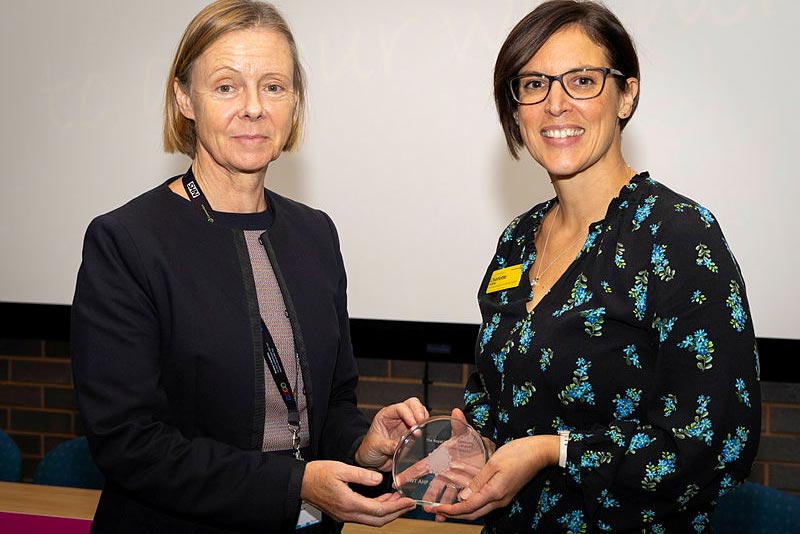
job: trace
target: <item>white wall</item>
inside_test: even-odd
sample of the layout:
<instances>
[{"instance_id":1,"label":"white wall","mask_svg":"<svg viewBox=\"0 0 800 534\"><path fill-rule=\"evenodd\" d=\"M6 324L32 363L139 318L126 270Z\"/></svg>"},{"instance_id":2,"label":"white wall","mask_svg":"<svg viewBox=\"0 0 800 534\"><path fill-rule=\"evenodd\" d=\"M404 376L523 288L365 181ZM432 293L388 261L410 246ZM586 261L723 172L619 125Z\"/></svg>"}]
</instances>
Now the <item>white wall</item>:
<instances>
[{"instance_id":1,"label":"white wall","mask_svg":"<svg viewBox=\"0 0 800 534\"><path fill-rule=\"evenodd\" d=\"M474 323L479 320L474 294L499 234L509 219L553 194L544 174L527 155L516 163L508 156L492 103L491 72L496 54L509 29L536 3L511 0L339 0L279 0L278 4L293 28L309 78L310 116L306 141L297 154L284 155L268 171L268 186L328 212L337 223L350 279L350 310L352 317ZM189 160L160 152L163 84L175 46L187 22L206 3L201 0L93 0L12 2L0 0L0 68L2 73L0 173L0 302L70 303L83 234L91 218L185 170ZM710 208L721 222L745 275L758 336L800 338L792 310L799 292L796 208L800 184L794 163L800 139L797 59L799 3L788 0L621 0L608 2L635 37L642 65L642 97L639 110L623 136L629 163Z\"/></svg>"}]
</instances>

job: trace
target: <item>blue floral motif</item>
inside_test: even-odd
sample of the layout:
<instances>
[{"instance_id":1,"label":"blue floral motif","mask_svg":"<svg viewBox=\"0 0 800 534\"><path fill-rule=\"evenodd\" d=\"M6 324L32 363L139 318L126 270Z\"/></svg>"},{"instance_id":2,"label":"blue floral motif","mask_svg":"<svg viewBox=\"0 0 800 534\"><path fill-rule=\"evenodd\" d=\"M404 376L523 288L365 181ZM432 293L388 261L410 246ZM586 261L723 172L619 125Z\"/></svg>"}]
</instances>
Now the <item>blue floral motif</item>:
<instances>
[{"instance_id":1,"label":"blue floral motif","mask_svg":"<svg viewBox=\"0 0 800 534\"><path fill-rule=\"evenodd\" d=\"M501 409L498 413L498 420L504 423L508 423L509 419L508 411L504 409Z\"/></svg>"},{"instance_id":2,"label":"blue floral motif","mask_svg":"<svg viewBox=\"0 0 800 534\"><path fill-rule=\"evenodd\" d=\"M706 331L701 329L688 336L681 342L676 345L680 348L695 352L695 357L698 361L696 366L702 371L708 370L712 368L712 364L714 349L714 345L713 341L709 340Z\"/></svg>"},{"instance_id":3,"label":"blue floral motif","mask_svg":"<svg viewBox=\"0 0 800 534\"><path fill-rule=\"evenodd\" d=\"M595 404L595 395L589 382L588 371L592 364L583 358L577 358L576 363L577 367L573 374L572 382L558 394L558 398L561 400L562 404L567 405L575 401L581 401L591 405Z\"/></svg>"},{"instance_id":4,"label":"blue floral motif","mask_svg":"<svg viewBox=\"0 0 800 534\"><path fill-rule=\"evenodd\" d=\"M472 417L474 425L477 429L481 429L485 427L489 417L489 409L488 405L478 405L472 412Z\"/></svg>"},{"instance_id":5,"label":"blue floral motif","mask_svg":"<svg viewBox=\"0 0 800 534\"><path fill-rule=\"evenodd\" d=\"M653 322L651 326L659 331L659 341L662 343L666 341L670 332L671 332L675 325L677 321L677 317L673 317L669 319L665 319L655 316Z\"/></svg>"},{"instance_id":6,"label":"blue floral motif","mask_svg":"<svg viewBox=\"0 0 800 534\"><path fill-rule=\"evenodd\" d=\"M604 292L609 294L613 291L610 285L607 281L601 281L601 287L603 288Z\"/></svg>"},{"instance_id":7,"label":"blue floral motif","mask_svg":"<svg viewBox=\"0 0 800 534\"><path fill-rule=\"evenodd\" d=\"M498 254L495 259L499 269L501 269L506 268L507 264L507 260L503 257Z\"/></svg>"},{"instance_id":8,"label":"blue floral motif","mask_svg":"<svg viewBox=\"0 0 800 534\"><path fill-rule=\"evenodd\" d=\"M520 221L520 217L517 217L510 223L504 231L500 242L506 243L512 240L514 231L518 225Z\"/></svg>"},{"instance_id":9,"label":"blue floral motif","mask_svg":"<svg viewBox=\"0 0 800 534\"><path fill-rule=\"evenodd\" d=\"M632 222L634 231L639 230L645 219L651 215L652 207L655 203L658 197L655 195L650 195L645 199L643 204L639 205L637 208Z\"/></svg>"},{"instance_id":10,"label":"blue floral motif","mask_svg":"<svg viewBox=\"0 0 800 534\"><path fill-rule=\"evenodd\" d=\"M709 418L708 406L710 402L710 398L705 395L699 395L697 401L697 407L693 422L680 429L672 428L674 434L678 439L695 438L701 440L707 445L711 445L714 433L711 422Z\"/></svg>"},{"instance_id":11,"label":"blue floral motif","mask_svg":"<svg viewBox=\"0 0 800 534\"><path fill-rule=\"evenodd\" d=\"M616 508L620 508L620 502L614 499L611 495L607 489L603 489L597 498L597 502L605 509Z\"/></svg>"},{"instance_id":12,"label":"blue floral motif","mask_svg":"<svg viewBox=\"0 0 800 534\"><path fill-rule=\"evenodd\" d=\"M614 262L617 268L624 269L626 266L626 262L623 256L625 251L624 245L618 242L615 249Z\"/></svg>"},{"instance_id":13,"label":"blue floral motif","mask_svg":"<svg viewBox=\"0 0 800 534\"><path fill-rule=\"evenodd\" d=\"M737 428L733 437L729 433L725 440L723 440L723 449L721 453L718 457L718 464L715 469L723 469L728 464L738 459L747 441L749 434L749 430L741 426Z\"/></svg>"},{"instance_id":14,"label":"blue floral motif","mask_svg":"<svg viewBox=\"0 0 800 534\"><path fill-rule=\"evenodd\" d=\"M636 451L644 448L648 446L657 439L643 433L637 433L632 437L626 452L628 454L635 454Z\"/></svg>"},{"instance_id":15,"label":"blue floral motif","mask_svg":"<svg viewBox=\"0 0 800 534\"><path fill-rule=\"evenodd\" d=\"M654 463L648 463L645 467L645 475L642 481L642 487L649 491L655 491L659 483L667 476L674 473L676 469L676 454L664 450L661 455L661 459Z\"/></svg>"},{"instance_id":16,"label":"blue floral motif","mask_svg":"<svg viewBox=\"0 0 800 534\"><path fill-rule=\"evenodd\" d=\"M592 292L588 290L588 279L582 272L576 280L571 291L570 297L562 307L562 308L553 313L553 317L559 317L565 313L588 302L593 296Z\"/></svg>"},{"instance_id":17,"label":"blue floral motif","mask_svg":"<svg viewBox=\"0 0 800 534\"><path fill-rule=\"evenodd\" d=\"M636 345L632 344L625 347L623 351L625 355L624 359L625 359L627 365L632 366L638 369L642 369L642 368L637 350Z\"/></svg>"},{"instance_id":18,"label":"blue floral motif","mask_svg":"<svg viewBox=\"0 0 800 534\"><path fill-rule=\"evenodd\" d=\"M597 237L602 233L602 225L598 224L588 234L585 242L582 248L581 247L581 252L587 252L591 250L594 246L596 242Z\"/></svg>"},{"instance_id":19,"label":"blue floral motif","mask_svg":"<svg viewBox=\"0 0 800 534\"><path fill-rule=\"evenodd\" d=\"M693 303L698 304L703 304L707 299L707 297L699 290L695 290L692 295L691 299L689 300Z\"/></svg>"},{"instance_id":20,"label":"blue floral motif","mask_svg":"<svg viewBox=\"0 0 800 534\"><path fill-rule=\"evenodd\" d=\"M620 428L615 425L611 425L605 433L612 441L615 444L620 447L624 446L625 437Z\"/></svg>"},{"instance_id":21,"label":"blue floral motif","mask_svg":"<svg viewBox=\"0 0 800 534\"><path fill-rule=\"evenodd\" d=\"M677 500L680 505L681 503L681 509L685 510L687 505L690 500L698 494L699 490L699 486L696 484L689 484L684 492Z\"/></svg>"},{"instance_id":22,"label":"blue floral motif","mask_svg":"<svg viewBox=\"0 0 800 534\"><path fill-rule=\"evenodd\" d=\"M670 281L674 278L675 270L670 267L666 254L667 246L665 245L654 244L651 253L651 263L654 267L653 272L663 281Z\"/></svg>"},{"instance_id":23,"label":"blue floral motif","mask_svg":"<svg viewBox=\"0 0 800 534\"><path fill-rule=\"evenodd\" d=\"M746 387L745 381L741 378L737 378L735 382L736 395L740 402L744 403L747 407L751 407L750 394Z\"/></svg>"},{"instance_id":24,"label":"blue floral motif","mask_svg":"<svg viewBox=\"0 0 800 534\"><path fill-rule=\"evenodd\" d=\"M550 348L541 348L541 355L539 361L541 371L546 371L550 364L552 360L553 356L553 350Z\"/></svg>"},{"instance_id":25,"label":"blue floral motif","mask_svg":"<svg viewBox=\"0 0 800 534\"><path fill-rule=\"evenodd\" d=\"M540 495L536 513L531 527L535 530L538 526L542 516L551 510L557 503L561 497L561 494L557 493L551 493L550 483L548 480Z\"/></svg>"},{"instance_id":26,"label":"blue floral motif","mask_svg":"<svg viewBox=\"0 0 800 534\"><path fill-rule=\"evenodd\" d=\"M612 401L616 407L615 412L613 417L618 420L628 420L634 413L641 399L642 390L631 388L625 391L625 396L621 397L618 393Z\"/></svg>"},{"instance_id":27,"label":"blue floral motif","mask_svg":"<svg viewBox=\"0 0 800 534\"><path fill-rule=\"evenodd\" d=\"M756 373L758 380L760 380L760 357L759 352L757 346L757 344L754 344L754 357L755 361Z\"/></svg>"},{"instance_id":28,"label":"blue floral motif","mask_svg":"<svg viewBox=\"0 0 800 534\"><path fill-rule=\"evenodd\" d=\"M722 478L720 484L720 490L718 496L721 497L729 493L741 484L737 483L728 472Z\"/></svg>"},{"instance_id":29,"label":"blue floral motif","mask_svg":"<svg viewBox=\"0 0 800 534\"><path fill-rule=\"evenodd\" d=\"M707 532L707 527L708 529L710 523L710 519L707 513L703 512L697 515L693 520L693 528L696 533L702 533Z\"/></svg>"},{"instance_id":30,"label":"blue floral motif","mask_svg":"<svg viewBox=\"0 0 800 534\"><path fill-rule=\"evenodd\" d=\"M522 271L527 273L531 265L535 262L536 256L536 251L532 251L527 254L522 264Z\"/></svg>"},{"instance_id":31,"label":"blue floral motif","mask_svg":"<svg viewBox=\"0 0 800 534\"><path fill-rule=\"evenodd\" d=\"M705 266L708 270L714 273L718 273L718 266L714 262L711 257L711 252L707 245L700 243L695 248L697 251L697 255L696 264L701 266Z\"/></svg>"},{"instance_id":32,"label":"blue floral motif","mask_svg":"<svg viewBox=\"0 0 800 534\"><path fill-rule=\"evenodd\" d=\"M532 340L534 333L531 329L531 319L529 315L520 325L519 350L521 354L526 354Z\"/></svg>"},{"instance_id":33,"label":"blue floral motif","mask_svg":"<svg viewBox=\"0 0 800 534\"><path fill-rule=\"evenodd\" d=\"M669 395L662 396L660 400L664 401L664 416L667 417L671 416L677 409L677 399L674 394L667 394Z\"/></svg>"},{"instance_id":34,"label":"blue floral motif","mask_svg":"<svg viewBox=\"0 0 800 534\"><path fill-rule=\"evenodd\" d=\"M611 462L612 456L610 452L604 451L598 451L586 450L581 457L581 463L580 465L582 469L596 469L602 464L607 464Z\"/></svg>"},{"instance_id":35,"label":"blue floral motif","mask_svg":"<svg viewBox=\"0 0 800 534\"><path fill-rule=\"evenodd\" d=\"M496 368L500 374L504 374L504 368L505 362L509 353L514 346L514 342L510 340L505 343L503 348L498 353L494 353L491 355Z\"/></svg>"},{"instance_id":36,"label":"blue floral motif","mask_svg":"<svg viewBox=\"0 0 800 534\"><path fill-rule=\"evenodd\" d=\"M648 271L640 271L635 278L635 284L628 292L629 296L634 299L634 315L639 321L643 320L646 311L646 307L648 280Z\"/></svg>"},{"instance_id":37,"label":"blue floral motif","mask_svg":"<svg viewBox=\"0 0 800 534\"><path fill-rule=\"evenodd\" d=\"M678 203L674 205L674 207L676 212L683 212L686 208L693 209L697 211L706 228L709 228L715 221L713 216L708 209L704 207L692 204L684 203Z\"/></svg>"},{"instance_id":38,"label":"blue floral motif","mask_svg":"<svg viewBox=\"0 0 800 534\"><path fill-rule=\"evenodd\" d=\"M484 347L490 341L500 322L501 318L501 314L498 312L491 317L490 321L485 324L481 333L480 350L482 353Z\"/></svg>"},{"instance_id":39,"label":"blue floral motif","mask_svg":"<svg viewBox=\"0 0 800 534\"><path fill-rule=\"evenodd\" d=\"M536 388L529 381L520 386L514 385L512 389L513 395L512 403L514 407L522 406L527 404L532 396L536 391Z\"/></svg>"},{"instance_id":40,"label":"blue floral motif","mask_svg":"<svg viewBox=\"0 0 800 534\"><path fill-rule=\"evenodd\" d=\"M574 510L558 519L558 522L562 524L565 527L564 534L583 534L587 532L588 527L584 519L582 510Z\"/></svg>"},{"instance_id":41,"label":"blue floral motif","mask_svg":"<svg viewBox=\"0 0 800 534\"><path fill-rule=\"evenodd\" d=\"M585 328L584 330L589 336L596 337L602 335L602 326L604 322L604 316L606 311L605 307L600 307L602 308L588 309L583 311L579 314L586 319L584 323Z\"/></svg>"},{"instance_id":42,"label":"blue floral motif","mask_svg":"<svg viewBox=\"0 0 800 534\"><path fill-rule=\"evenodd\" d=\"M465 391L464 397L464 401L466 406L470 406L479 402L485 401L486 397L486 392L471 392Z\"/></svg>"},{"instance_id":43,"label":"blue floral motif","mask_svg":"<svg viewBox=\"0 0 800 534\"><path fill-rule=\"evenodd\" d=\"M731 309L731 319L730 323L737 332L743 331L747 321L748 317L743 307L739 284L734 280L732 280L729 285L731 292L726 301L727 307Z\"/></svg>"},{"instance_id":44,"label":"blue floral motif","mask_svg":"<svg viewBox=\"0 0 800 534\"><path fill-rule=\"evenodd\" d=\"M521 505L518 500L514 500L511 507L509 514L510 515L512 516L521 513L522 509Z\"/></svg>"},{"instance_id":45,"label":"blue floral motif","mask_svg":"<svg viewBox=\"0 0 800 534\"><path fill-rule=\"evenodd\" d=\"M705 224L707 228L711 226L715 221L714 217L708 209L702 206L697 206L697 210L700 215L701 219Z\"/></svg>"},{"instance_id":46,"label":"blue floral motif","mask_svg":"<svg viewBox=\"0 0 800 534\"><path fill-rule=\"evenodd\" d=\"M659 223L651 224L650 226L651 236L656 237L660 228L661 224L660 221Z\"/></svg>"}]
</instances>

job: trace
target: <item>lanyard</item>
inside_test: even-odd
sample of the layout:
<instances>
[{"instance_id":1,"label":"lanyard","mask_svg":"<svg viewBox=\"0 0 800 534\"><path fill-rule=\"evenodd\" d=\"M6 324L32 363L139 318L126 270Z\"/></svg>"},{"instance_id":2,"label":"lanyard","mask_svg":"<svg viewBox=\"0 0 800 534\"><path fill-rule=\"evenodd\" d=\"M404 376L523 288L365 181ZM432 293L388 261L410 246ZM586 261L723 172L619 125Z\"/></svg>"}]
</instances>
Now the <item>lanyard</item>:
<instances>
[{"instance_id":1,"label":"lanyard","mask_svg":"<svg viewBox=\"0 0 800 534\"><path fill-rule=\"evenodd\" d=\"M300 452L300 417L297 402L281 359L274 341L262 317L261 322L262 340L265 360L280 394L287 407L287 423L292 436L292 447L295 458L302 459ZM196 180L191 167L182 177L183 186L192 204L203 217L210 223L214 223L215 214Z\"/></svg>"}]
</instances>

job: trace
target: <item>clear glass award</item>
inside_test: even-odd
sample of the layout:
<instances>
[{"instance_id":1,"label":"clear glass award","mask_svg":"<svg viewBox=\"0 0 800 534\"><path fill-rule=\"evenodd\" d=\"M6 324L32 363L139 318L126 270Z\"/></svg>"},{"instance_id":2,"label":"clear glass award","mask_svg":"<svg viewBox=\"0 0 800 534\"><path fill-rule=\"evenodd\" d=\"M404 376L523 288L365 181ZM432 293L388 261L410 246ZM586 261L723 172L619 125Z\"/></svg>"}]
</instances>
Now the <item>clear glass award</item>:
<instances>
[{"instance_id":1,"label":"clear glass award","mask_svg":"<svg viewBox=\"0 0 800 534\"><path fill-rule=\"evenodd\" d=\"M396 490L402 495L410 498L421 504L433 505L458 503L458 494L474 477L487 461L488 452L480 435L469 425L461 420L446 416L440 416L431 418L411 428L400 440L394 454L393 479Z\"/></svg>"}]
</instances>

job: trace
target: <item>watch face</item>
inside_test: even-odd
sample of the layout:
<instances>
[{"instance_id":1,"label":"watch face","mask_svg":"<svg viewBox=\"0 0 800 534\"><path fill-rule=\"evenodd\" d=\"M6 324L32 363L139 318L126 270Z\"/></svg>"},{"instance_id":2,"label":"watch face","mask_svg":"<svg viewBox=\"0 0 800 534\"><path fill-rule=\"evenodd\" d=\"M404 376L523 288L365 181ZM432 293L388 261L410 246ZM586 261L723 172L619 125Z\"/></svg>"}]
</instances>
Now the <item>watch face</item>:
<instances>
[{"instance_id":1,"label":"watch face","mask_svg":"<svg viewBox=\"0 0 800 534\"><path fill-rule=\"evenodd\" d=\"M422 504L435 505L459 502L458 495L461 490L466 487L487 461L488 453L481 436L469 425L461 420L446 416L432 417L410 429L399 442L394 454L393 471L394 486L400 494Z\"/></svg>"}]
</instances>

